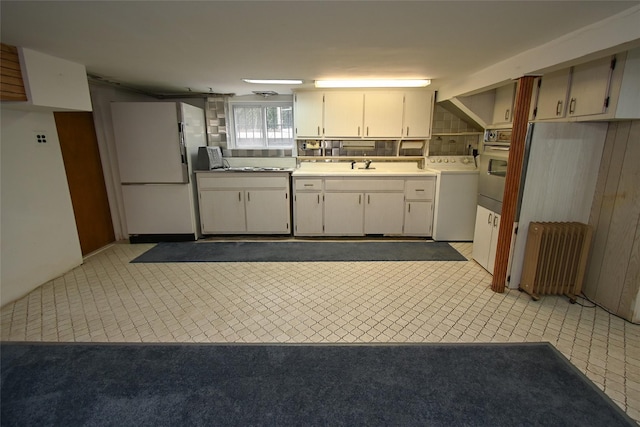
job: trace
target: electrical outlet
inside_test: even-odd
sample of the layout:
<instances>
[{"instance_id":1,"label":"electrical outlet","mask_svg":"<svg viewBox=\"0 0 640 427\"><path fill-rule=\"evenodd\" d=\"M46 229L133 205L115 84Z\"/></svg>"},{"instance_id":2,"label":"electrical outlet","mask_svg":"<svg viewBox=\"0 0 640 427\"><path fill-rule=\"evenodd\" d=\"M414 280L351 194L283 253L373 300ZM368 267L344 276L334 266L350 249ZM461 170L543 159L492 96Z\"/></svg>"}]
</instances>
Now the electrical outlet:
<instances>
[{"instance_id":1,"label":"electrical outlet","mask_svg":"<svg viewBox=\"0 0 640 427\"><path fill-rule=\"evenodd\" d=\"M45 131L34 131L34 135L37 143L47 143L47 132Z\"/></svg>"}]
</instances>

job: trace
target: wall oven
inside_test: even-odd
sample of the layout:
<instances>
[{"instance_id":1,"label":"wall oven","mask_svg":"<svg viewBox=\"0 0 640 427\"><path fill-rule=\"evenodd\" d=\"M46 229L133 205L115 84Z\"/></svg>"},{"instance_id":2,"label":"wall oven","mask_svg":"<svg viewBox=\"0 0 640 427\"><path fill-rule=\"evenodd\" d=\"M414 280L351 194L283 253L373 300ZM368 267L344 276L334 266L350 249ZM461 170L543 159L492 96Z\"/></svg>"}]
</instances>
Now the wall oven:
<instances>
[{"instance_id":1,"label":"wall oven","mask_svg":"<svg viewBox=\"0 0 640 427\"><path fill-rule=\"evenodd\" d=\"M502 130L486 130L483 146L483 150L479 158L478 204L496 213L501 214L507 169L510 142L511 140L511 130L504 129Z\"/></svg>"}]
</instances>

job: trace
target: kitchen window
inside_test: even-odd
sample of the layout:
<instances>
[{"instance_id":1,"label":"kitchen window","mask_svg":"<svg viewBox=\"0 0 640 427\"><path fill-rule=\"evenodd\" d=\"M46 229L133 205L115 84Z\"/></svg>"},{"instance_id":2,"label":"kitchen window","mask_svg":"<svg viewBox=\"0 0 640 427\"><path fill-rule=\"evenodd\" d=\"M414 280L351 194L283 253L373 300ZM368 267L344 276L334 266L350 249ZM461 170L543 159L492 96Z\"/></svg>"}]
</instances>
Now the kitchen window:
<instances>
[{"instance_id":1,"label":"kitchen window","mask_svg":"<svg viewBox=\"0 0 640 427\"><path fill-rule=\"evenodd\" d=\"M233 148L240 149L280 149L293 147L293 106L291 102L285 102L263 101L265 102L239 103L230 103L232 126L232 138Z\"/></svg>"}]
</instances>

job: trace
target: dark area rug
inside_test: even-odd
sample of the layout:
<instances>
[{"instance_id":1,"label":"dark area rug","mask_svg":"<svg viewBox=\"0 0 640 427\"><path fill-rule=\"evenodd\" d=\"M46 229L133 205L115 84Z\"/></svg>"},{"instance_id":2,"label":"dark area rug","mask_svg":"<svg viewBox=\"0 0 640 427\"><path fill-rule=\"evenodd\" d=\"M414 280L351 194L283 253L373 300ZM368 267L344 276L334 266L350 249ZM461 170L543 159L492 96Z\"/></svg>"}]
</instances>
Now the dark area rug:
<instances>
[{"instance_id":1,"label":"dark area rug","mask_svg":"<svg viewBox=\"0 0 640 427\"><path fill-rule=\"evenodd\" d=\"M250 242L242 241L240 242L174 242L160 243L132 261L134 263L177 262L302 262L325 261L466 261L466 258L445 242L374 242Z\"/></svg>"},{"instance_id":2,"label":"dark area rug","mask_svg":"<svg viewBox=\"0 0 640 427\"><path fill-rule=\"evenodd\" d=\"M328 345L108 344L48 344L4 343L1 347L1 425L6 426L50 425L61 426L192 426L303 425L502 426L630 426L636 424L549 343L502 344Z\"/></svg>"}]
</instances>

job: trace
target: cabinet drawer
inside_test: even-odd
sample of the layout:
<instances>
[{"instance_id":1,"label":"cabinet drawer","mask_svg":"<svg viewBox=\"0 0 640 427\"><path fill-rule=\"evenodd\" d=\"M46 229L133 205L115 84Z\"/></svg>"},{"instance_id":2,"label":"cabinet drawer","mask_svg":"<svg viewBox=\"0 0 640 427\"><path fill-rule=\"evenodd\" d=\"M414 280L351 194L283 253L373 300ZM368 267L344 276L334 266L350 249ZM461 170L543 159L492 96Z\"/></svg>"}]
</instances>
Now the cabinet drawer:
<instances>
[{"instance_id":1,"label":"cabinet drawer","mask_svg":"<svg viewBox=\"0 0 640 427\"><path fill-rule=\"evenodd\" d=\"M325 190L330 191L360 191L364 192L371 191L404 191L404 181L400 179L352 179L325 179Z\"/></svg>"},{"instance_id":2,"label":"cabinet drawer","mask_svg":"<svg viewBox=\"0 0 640 427\"><path fill-rule=\"evenodd\" d=\"M254 188L286 188L288 185L288 181L286 177L263 176L254 176L250 177L244 176L240 176L236 173L229 173L229 175L217 177L202 176L198 175L198 187L200 190L211 189L226 189L233 188L237 189Z\"/></svg>"},{"instance_id":3,"label":"cabinet drawer","mask_svg":"<svg viewBox=\"0 0 640 427\"><path fill-rule=\"evenodd\" d=\"M410 180L406 181L406 196L407 200L433 200L434 196L434 192L435 182L433 178L429 179L419 180Z\"/></svg>"},{"instance_id":4,"label":"cabinet drawer","mask_svg":"<svg viewBox=\"0 0 640 427\"><path fill-rule=\"evenodd\" d=\"M300 179L296 178L294 181L295 190L299 191L303 190L316 191L322 191L322 179Z\"/></svg>"}]
</instances>

